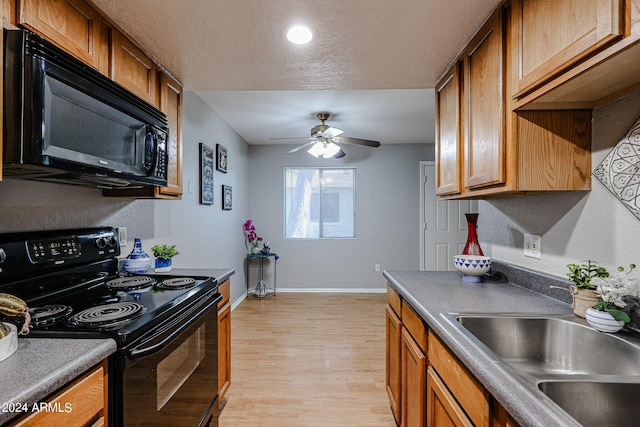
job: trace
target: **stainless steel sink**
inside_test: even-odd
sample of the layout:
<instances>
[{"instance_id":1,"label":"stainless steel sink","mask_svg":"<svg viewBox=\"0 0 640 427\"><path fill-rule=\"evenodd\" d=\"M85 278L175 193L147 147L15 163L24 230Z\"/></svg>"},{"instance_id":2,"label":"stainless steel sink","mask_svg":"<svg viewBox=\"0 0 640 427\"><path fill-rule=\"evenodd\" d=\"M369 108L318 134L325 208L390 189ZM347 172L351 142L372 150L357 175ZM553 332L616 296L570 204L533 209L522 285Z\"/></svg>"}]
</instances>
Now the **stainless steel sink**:
<instances>
[{"instance_id":1,"label":"stainless steel sink","mask_svg":"<svg viewBox=\"0 0 640 427\"><path fill-rule=\"evenodd\" d=\"M640 393L640 383L624 383L580 381L545 381L538 384L540 390L584 426L614 426L618 427L631 426L638 426L640 422L638 410L638 397Z\"/></svg>"},{"instance_id":2,"label":"stainless steel sink","mask_svg":"<svg viewBox=\"0 0 640 427\"><path fill-rule=\"evenodd\" d=\"M514 368L536 376L560 374L585 375L640 375L640 348L615 336L598 332L587 326L572 321L573 317L529 317L458 315L457 320L465 329L502 359L506 363Z\"/></svg>"},{"instance_id":3,"label":"stainless steel sink","mask_svg":"<svg viewBox=\"0 0 640 427\"><path fill-rule=\"evenodd\" d=\"M607 334L598 332L589 327L584 320L572 315L522 315L449 313L444 316L467 337L529 390L538 401L550 400L547 404L550 411L554 413L560 409L571 417L583 426L640 426L640 406L637 402L640 395L640 340L632 333Z\"/></svg>"}]
</instances>

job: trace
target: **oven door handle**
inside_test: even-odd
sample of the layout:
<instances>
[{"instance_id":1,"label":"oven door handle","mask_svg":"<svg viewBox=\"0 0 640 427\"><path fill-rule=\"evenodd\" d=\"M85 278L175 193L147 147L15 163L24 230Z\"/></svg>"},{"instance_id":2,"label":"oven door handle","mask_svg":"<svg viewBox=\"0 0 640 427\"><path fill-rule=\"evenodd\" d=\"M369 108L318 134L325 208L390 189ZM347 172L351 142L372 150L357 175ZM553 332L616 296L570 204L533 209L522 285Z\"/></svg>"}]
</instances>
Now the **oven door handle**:
<instances>
[{"instance_id":1,"label":"oven door handle","mask_svg":"<svg viewBox=\"0 0 640 427\"><path fill-rule=\"evenodd\" d=\"M218 292L213 300L210 299L206 305L197 307L191 310L186 311L171 321L171 325L180 323L182 325L174 329L160 341L148 346L135 347L129 351L129 358L132 359L141 358L157 352L163 348L174 339L201 317L206 314L209 310L216 308L218 302L222 300L222 295ZM163 336L161 335L167 331L163 331L151 337L151 339L145 341L153 341L153 338ZM190 318L190 322L181 321L186 318Z\"/></svg>"}]
</instances>

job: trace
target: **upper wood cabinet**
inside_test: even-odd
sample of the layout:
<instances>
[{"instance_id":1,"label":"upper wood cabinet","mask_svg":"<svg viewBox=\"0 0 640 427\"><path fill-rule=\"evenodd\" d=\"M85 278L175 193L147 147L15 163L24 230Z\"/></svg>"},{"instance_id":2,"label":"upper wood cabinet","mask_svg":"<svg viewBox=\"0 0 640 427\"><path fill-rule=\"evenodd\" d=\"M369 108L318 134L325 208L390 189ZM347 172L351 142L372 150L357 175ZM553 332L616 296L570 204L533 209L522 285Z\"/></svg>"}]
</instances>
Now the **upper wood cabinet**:
<instances>
[{"instance_id":1,"label":"upper wood cabinet","mask_svg":"<svg viewBox=\"0 0 640 427\"><path fill-rule=\"evenodd\" d=\"M159 107L158 86L158 68L154 62L134 44L121 33L115 29L112 31L111 52L111 79L118 83L152 105Z\"/></svg>"},{"instance_id":2,"label":"upper wood cabinet","mask_svg":"<svg viewBox=\"0 0 640 427\"><path fill-rule=\"evenodd\" d=\"M160 108L167 116L169 131L169 136L167 142L168 164L168 186L158 188L158 195L174 198L179 197L182 195L182 113L183 94L182 85L165 72L162 72L160 82L161 82L160 91Z\"/></svg>"},{"instance_id":3,"label":"upper wood cabinet","mask_svg":"<svg viewBox=\"0 0 640 427\"><path fill-rule=\"evenodd\" d=\"M98 12L82 0L18 0L17 24L30 29L36 33L54 43L103 74L108 75L109 69L109 29L103 21Z\"/></svg>"},{"instance_id":4,"label":"upper wood cabinet","mask_svg":"<svg viewBox=\"0 0 640 427\"><path fill-rule=\"evenodd\" d=\"M436 194L441 195L461 193L461 164L463 147L462 142L461 116L462 112L461 106L462 86L460 69L461 63L456 61L449 71L443 76L436 88L436 135L437 183Z\"/></svg>"},{"instance_id":5,"label":"upper wood cabinet","mask_svg":"<svg viewBox=\"0 0 640 427\"><path fill-rule=\"evenodd\" d=\"M587 190L591 188L591 110L585 109L535 111L515 110L515 102L509 94L513 83L514 56L509 43L515 29L510 18L511 10L507 2L495 11L465 48L451 70L443 74L436 86L437 133L436 138L438 169L436 188L440 199L502 197L506 195L520 195L532 192ZM460 86L464 102L456 110L455 84ZM456 160L454 154L449 153L452 147L463 147L464 158ZM457 81L453 78L458 63L462 63L463 77ZM463 135L453 140L458 128L463 128ZM462 175L462 185L456 187L455 178Z\"/></svg>"},{"instance_id":6,"label":"upper wood cabinet","mask_svg":"<svg viewBox=\"0 0 640 427\"><path fill-rule=\"evenodd\" d=\"M592 108L606 104L638 90L640 86L640 73L636 72L640 59L640 0L600 0L596 2L585 0L558 1L548 0L513 0L513 30L511 38L512 47L515 51L513 94L515 98L514 108L534 110ZM536 9L542 6L542 12Z\"/></svg>"},{"instance_id":7,"label":"upper wood cabinet","mask_svg":"<svg viewBox=\"0 0 640 427\"><path fill-rule=\"evenodd\" d=\"M518 97L528 92L584 58L598 51L623 36L625 28L624 21L623 0L545 0L512 0L513 22L517 30L517 85L514 96Z\"/></svg>"},{"instance_id":8,"label":"upper wood cabinet","mask_svg":"<svg viewBox=\"0 0 640 427\"><path fill-rule=\"evenodd\" d=\"M501 184L505 182L505 75L506 68L505 57L505 42L503 22L503 12L500 7L490 18L471 41L463 55L464 83L464 184L467 189Z\"/></svg>"}]
</instances>

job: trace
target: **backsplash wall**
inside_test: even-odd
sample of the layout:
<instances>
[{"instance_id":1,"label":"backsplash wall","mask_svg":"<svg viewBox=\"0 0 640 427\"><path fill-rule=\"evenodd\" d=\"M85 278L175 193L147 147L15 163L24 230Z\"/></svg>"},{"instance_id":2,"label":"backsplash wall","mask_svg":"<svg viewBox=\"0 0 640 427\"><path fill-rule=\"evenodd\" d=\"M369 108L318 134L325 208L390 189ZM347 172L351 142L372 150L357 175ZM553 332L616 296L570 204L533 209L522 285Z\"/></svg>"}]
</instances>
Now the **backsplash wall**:
<instances>
[{"instance_id":1,"label":"backsplash wall","mask_svg":"<svg viewBox=\"0 0 640 427\"><path fill-rule=\"evenodd\" d=\"M640 221L594 177L591 192L576 192L526 196L522 197L479 202L479 235L481 242L493 258L529 268L564 277L567 271L566 264L588 259L596 260L612 272L618 265L640 264L640 252L638 248L638 237L640 233ZM600 163L640 116L640 92L596 109L593 114L592 169ZM523 233L542 235L541 260L523 257Z\"/></svg>"}]
</instances>

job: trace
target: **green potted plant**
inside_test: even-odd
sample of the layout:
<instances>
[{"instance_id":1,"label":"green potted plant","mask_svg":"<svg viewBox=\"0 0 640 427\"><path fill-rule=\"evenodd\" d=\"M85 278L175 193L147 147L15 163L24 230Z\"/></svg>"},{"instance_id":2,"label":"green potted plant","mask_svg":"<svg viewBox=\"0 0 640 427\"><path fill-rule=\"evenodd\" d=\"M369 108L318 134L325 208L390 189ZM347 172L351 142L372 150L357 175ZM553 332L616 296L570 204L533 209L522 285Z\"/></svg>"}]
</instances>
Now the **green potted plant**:
<instances>
[{"instance_id":1,"label":"green potted plant","mask_svg":"<svg viewBox=\"0 0 640 427\"><path fill-rule=\"evenodd\" d=\"M172 266L172 258L180 253L176 248L176 245L170 245L163 244L161 245L154 245L151 249L155 258L155 272L167 272L171 270Z\"/></svg>"},{"instance_id":2,"label":"green potted plant","mask_svg":"<svg viewBox=\"0 0 640 427\"><path fill-rule=\"evenodd\" d=\"M566 275L575 283L569 288L573 298L572 307L576 315L585 318L587 309L600 301L600 297L596 290L596 286L591 283L592 278L604 278L609 277L608 271L603 267L599 266L596 261L586 260L579 264L566 264L570 272Z\"/></svg>"}]
</instances>

